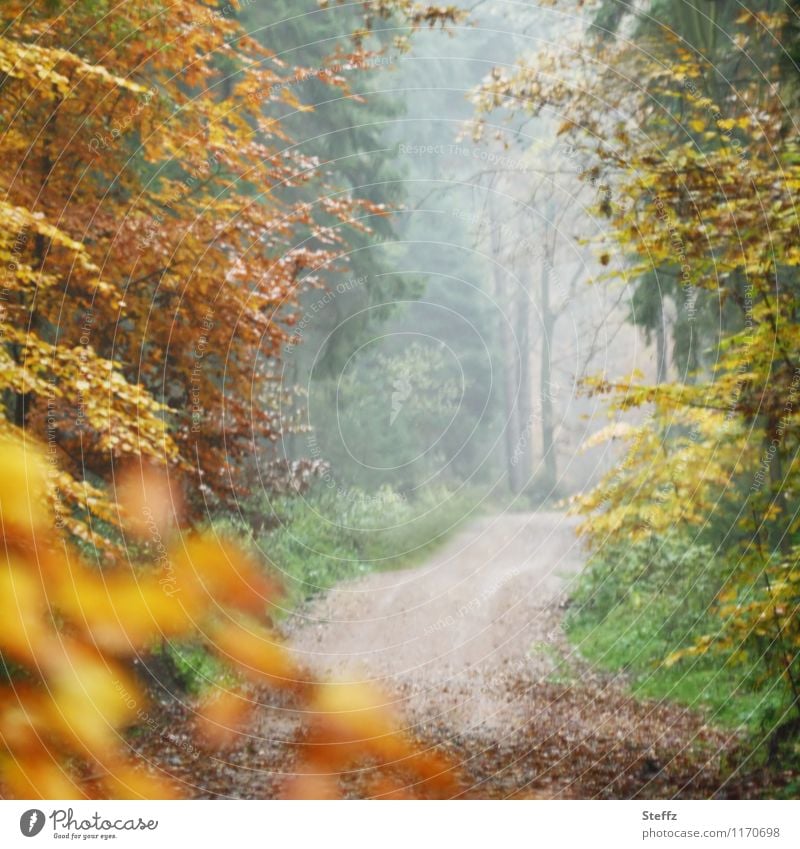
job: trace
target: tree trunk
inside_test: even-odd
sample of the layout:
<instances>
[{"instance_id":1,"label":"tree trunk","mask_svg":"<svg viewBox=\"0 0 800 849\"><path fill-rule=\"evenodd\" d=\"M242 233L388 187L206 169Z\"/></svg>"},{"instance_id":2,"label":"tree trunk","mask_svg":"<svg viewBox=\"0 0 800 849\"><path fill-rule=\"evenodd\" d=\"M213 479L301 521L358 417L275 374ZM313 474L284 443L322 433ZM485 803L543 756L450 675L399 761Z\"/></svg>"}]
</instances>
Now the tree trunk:
<instances>
[{"instance_id":1,"label":"tree trunk","mask_svg":"<svg viewBox=\"0 0 800 849\"><path fill-rule=\"evenodd\" d=\"M656 383L660 384L666 381L667 375L667 337L665 325L665 320L663 298L659 296L657 317L655 329L657 362L656 367Z\"/></svg>"},{"instance_id":2,"label":"tree trunk","mask_svg":"<svg viewBox=\"0 0 800 849\"><path fill-rule=\"evenodd\" d=\"M496 223L496 217L492 215L490 205L490 240L493 263L493 278L497 302L506 306L507 314L501 313L499 319L499 332L503 361L503 394L505 421L506 468L509 487L514 494L519 494L524 486L524 473L520 464L521 440L521 431L519 417L520 365L515 336L515 328L517 324L513 317L515 302L514 293L508 281L502 265L502 246Z\"/></svg>"},{"instance_id":3,"label":"tree trunk","mask_svg":"<svg viewBox=\"0 0 800 849\"><path fill-rule=\"evenodd\" d=\"M520 286L517 292L517 336L519 347L519 390L518 419L520 434L520 443L517 453L521 488L524 489L530 481L534 469L533 430L535 420L533 398L533 357L531 323L532 315L531 302L533 295L533 290L530 267L524 258L524 266L519 275Z\"/></svg>"},{"instance_id":4,"label":"tree trunk","mask_svg":"<svg viewBox=\"0 0 800 849\"><path fill-rule=\"evenodd\" d=\"M540 371L541 436L542 442L543 485L549 490L554 486L557 478L557 467L556 448L554 438L554 421L552 397L552 365L553 333L556 317L552 310L550 294L552 258L546 254L542 262L540 304L543 332Z\"/></svg>"}]
</instances>

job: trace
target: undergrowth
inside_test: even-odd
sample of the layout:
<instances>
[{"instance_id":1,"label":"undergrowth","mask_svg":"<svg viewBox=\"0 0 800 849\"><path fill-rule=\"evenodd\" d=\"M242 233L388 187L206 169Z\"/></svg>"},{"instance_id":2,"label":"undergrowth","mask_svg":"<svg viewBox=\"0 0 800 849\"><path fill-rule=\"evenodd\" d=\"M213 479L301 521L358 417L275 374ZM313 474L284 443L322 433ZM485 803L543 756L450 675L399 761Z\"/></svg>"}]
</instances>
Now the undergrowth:
<instances>
[{"instance_id":1,"label":"undergrowth","mask_svg":"<svg viewBox=\"0 0 800 849\"><path fill-rule=\"evenodd\" d=\"M584 657L599 668L627 674L634 695L651 699L667 699L704 712L710 722L742 730L757 739L764 737L777 720L777 710L787 701L782 682L766 681L759 675L762 667L756 654L708 652L670 665L664 661L676 650L693 645L698 637L716 632L721 622L715 613L716 599L725 584L731 567L708 546L674 538L624 546L605 547L591 556L573 594L567 622L568 635Z\"/></svg>"}]
</instances>

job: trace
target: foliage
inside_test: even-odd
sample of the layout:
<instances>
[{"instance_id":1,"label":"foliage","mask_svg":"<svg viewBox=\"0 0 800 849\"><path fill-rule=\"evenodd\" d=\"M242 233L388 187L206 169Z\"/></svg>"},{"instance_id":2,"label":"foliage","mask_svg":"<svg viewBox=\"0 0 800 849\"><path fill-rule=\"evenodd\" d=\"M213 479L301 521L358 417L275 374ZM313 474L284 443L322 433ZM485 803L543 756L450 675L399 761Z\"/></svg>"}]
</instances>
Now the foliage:
<instances>
[{"instance_id":1,"label":"foliage","mask_svg":"<svg viewBox=\"0 0 800 849\"><path fill-rule=\"evenodd\" d=\"M17 165L4 171L0 209L3 309L0 321L4 367L2 421L35 431L72 478L60 478L63 512L77 534L90 538L85 512L110 520L108 499L98 489L78 485L110 480L115 463L143 454L175 465L194 478L188 489L199 510L209 498L229 503L236 493L231 473L256 443L276 441L284 427L273 399L275 363L290 336L300 291L321 285L320 271L340 256L343 234L367 227L359 221L384 210L332 184L316 160L294 149L279 119L284 109L306 109L284 79L284 65L227 14L190 2L115 5L105 2L27 4L14 1L3 4L0 55L5 108L0 137L2 158ZM453 10L384 1L364 4L366 16L397 14L412 27L453 20ZM363 65L370 52L356 40L336 61ZM319 79L337 89L347 88L341 76L327 71Z\"/></svg>"},{"instance_id":2,"label":"foliage","mask_svg":"<svg viewBox=\"0 0 800 849\"><path fill-rule=\"evenodd\" d=\"M151 563L120 562L100 572L83 562L55 531L44 497L47 469L41 452L34 444L5 440L0 445L0 515L3 531L4 561L0 569L0 602L5 614L0 630L0 654L11 679L0 687L0 781L6 793L18 798L169 797L178 793L167 781L130 761L118 732L146 710L146 700L130 671L130 661L159 640L202 640L211 651L247 678L298 693L307 706L309 743L298 775L288 793L297 797L337 795L335 779L320 776L320 768L341 770L365 757L400 762L435 794L452 794L457 786L449 763L434 752L422 751L400 730L379 694L362 685L313 683L298 666L271 629L265 611L278 601L277 587L253 558L212 534L169 534L161 512L169 496L160 477L130 483L128 505L132 529L147 510L143 529L159 521L164 551ZM203 732L210 741L221 745L247 718L249 701L230 688L215 693L199 710Z\"/></svg>"},{"instance_id":3,"label":"foliage","mask_svg":"<svg viewBox=\"0 0 800 849\"><path fill-rule=\"evenodd\" d=\"M346 234L369 229L364 221L385 214L385 207L330 181L330 171L296 149L281 120L287 110L307 109L286 81L287 69L269 48L245 33L230 10L187 1L118 5L101 0L27 4L10 0L0 10L0 89L5 107L0 123L0 151L9 166L0 179L0 352L4 377L0 390L0 514L5 550L0 572L0 603L8 614L0 627L0 658L5 676L0 693L0 782L10 795L28 798L174 795L175 788L129 761L117 733L145 710L145 696L131 673L136 657L175 644L187 676L213 656L245 677L296 692L309 716L308 770L357 762L361 757L399 759L435 793L450 793L455 785L444 760L416 749L369 688L309 682L271 631L268 612L280 595L254 555L212 533L177 532L174 522L237 498L242 463L254 447L276 443L286 430L274 373L304 291L323 286L325 272L341 261ZM358 33L330 62L364 68L371 52L365 45L373 21L394 16L408 31L458 20L457 10L396 0L367 1ZM245 718L246 699L225 690L200 709L209 738L220 741ZM301 491L315 471L315 462L283 462L267 456L267 485ZM289 793L336 795L334 783L307 775ZM327 64L317 76L322 84L346 92L345 80Z\"/></svg>"},{"instance_id":4,"label":"foliage","mask_svg":"<svg viewBox=\"0 0 800 849\"><path fill-rule=\"evenodd\" d=\"M666 536L630 544L612 543L594 552L575 589L567 626L570 638L586 658L604 669L624 672L631 680L635 694L645 698L676 701L691 708L703 710L710 721L749 730L754 736L773 724L779 706L787 697L784 684L764 681L757 658L747 664L731 663L731 652L720 657L704 654L685 664L666 666L662 660L679 646L690 647L696 639L718 628L716 597L728 581L728 566L716 557L712 546L672 532Z\"/></svg>"},{"instance_id":5,"label":"foliage","mask_svg":"<svg viewBox=\"0 0 800 849\"><path fill-rule=\"evenodd\" d=\"M459 416L465 381L460 364L444 346L428 341L407 343L407 337L399 334L397 350L377 342L354 353L335 384L325 383L313 389L308 405L313 415L317 405L334 413L338 426L315 435L316 450L330 461L333 474L346 486L356 486L372 492L387 484L406 494L453 477L449 467L456 452L466 440L472 423Z\"/></svg>"},{"instance_id":6,"label":"foliage","mask_svg":"<svg viewBox=\"0 0 800 849\"><path fill-rule=\"evenodd\" d=\"M718 338L696 335L711 347L695 371L672 382L646 386L638 374L617 378L601 375L589 382L588 391L611 395L614 421L603 435L629 444L622 461L593 491L573 505L588 518L583 526L594 546L661 539L672 530L685 527L692 536L713 530L729 572L715 604L715 626L668 658L668 664L718 651L750 668L755 663L787 696L775 724L799 712L800 580L797 568L798 520L792 505L800 482L797 459L800 440L797 267L800 262L795 194L800 182L800 152L779 87L764 84L786 72L774 38L787 29L787 16L766 7L736 12L726 43L701 51L702 31L683 38L674 17L651 16L633 40L595 39L588 51L578 44L544 54L508 70L497 69L474 97L481 112L560 110L563 121L559 131L591 163L584 176L609 187L594 208L608 222L597 249L608 273L598 282L642 280L653 274L671 274L682 294L678 308L690 326L694 293L719 310ZM726 67L750 68L722 86Z\"/></svg>"},{"instance_id":7,"label":"foliage","mask_svg":"<svg viewBox=\"0 0 800 849\"><path fill-rule=\"evenodd\" d=\"M11 119L2 135L3 159L21 164L4 179L4 250L17 255L2 329L12 397L4 412L21 426L41 432L46 416L53 453L79 479L86 472L108 479L112 463L140 453L176 461L197 475L198 492L214 490L221 497L230 487L226 470L258 435L274 437L278 426L269 412L250 425L248 391L258 397L271 377L266 368L252 374L253 347L275 357L286 338L300 277L313 284L313 269L324 263L335 236L327 230L296 246L292 232L323 217L348 218L353 210L347 198L324 196L313 210L304 203L276 203L272 195L276 185L313 180L313 163L283 152L282 131L250 104L253 93L267 91L280 79L269 54L228 19L203 20L195 3L118 6L110 26L116 38L110 51L107 29L94 26L99 4L83 2L72 6L6 4L3 44L8 77L3 92ZM73 54L60 49L61 44L74 44Z\"/></svg>"},{"instance_id":8,"label":"foliage","mask_svg":"<svg viewBox=\"0 0 800 849\"><path fill-rule=\"evenodd\" d=\"M299 109L285 104L279 121L286 132L298 141L302 153L319 161L321 168L334 171L339 189L380 206L398 210L406 195L402 171L386 137L387 128L402 113L402 101L396 93L382 91L396 76L388 32L397 28L382 27L368 39L372 53L359 62L349 60L349 34L361 28L363 10L356 4L329 6L321 10L316 0L275 0L268 4L254 4L243 13L242 22L263 45L281 44L282 85L291 89L303 106ZM313 291L300 296L300 307L305 317L314 310L314 323L300 322L304 340L294 357L300 372L292 377L303 386L309 368L335 375L372 326L389 314L392 295L386 293L387 273L395 269L394 216L372 215L363 218L370 232L350 230L339 261L319 270L328 291L335 293L322 312L313 309L320 293ZM313 203L316 187L312 185L305 189L306 200ZM393 292L395 298L411 294L412 285L406 285L403 292ZM267 103L267 111L276 115L276 103ZM301 58L304 68L294 67ZM332 89L331 80L335 79L338 86Z\"/></svg>"}]
</instances>

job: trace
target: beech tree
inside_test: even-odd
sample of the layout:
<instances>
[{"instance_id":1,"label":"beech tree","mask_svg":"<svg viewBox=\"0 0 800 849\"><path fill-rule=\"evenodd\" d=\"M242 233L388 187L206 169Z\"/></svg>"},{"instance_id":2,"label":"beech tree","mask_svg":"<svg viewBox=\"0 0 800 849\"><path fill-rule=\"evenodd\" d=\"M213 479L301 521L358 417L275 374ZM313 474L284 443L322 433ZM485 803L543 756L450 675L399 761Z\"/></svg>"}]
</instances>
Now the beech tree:
<instances>
[{"instance_id":1,"label":"beech tree","mask_svg":"<svg viewBox=\"0 0 800 849\"><path fill-rule=\"evenodd\" d=\"M86 512L111 520L114 516L97 484L110 479L115 464L144 455L191 475L190 492L199 511L211 500L230 504L236 496L236 469L255 446L277 440L282 427L274 398L275 364L292 333L300 291L322 285L321 271L335 261L346 233L367 229L369 219L386 210L335 186L313 158L299 154L268 107L271 102L302 108L279 60L225 12L191 2L112 5L93 3L35 5L4 3L0 55L5 113L0 146L4 161L16 164L2 175L3 287L4 427L20 428L49 442L71 531L87 537ZM454 9L381 2L364 4L365 16L399 14L413 26L453 20ZM335 61L362 65L370 54L362 32ZM325 71L319 77L331 86L344 86L341 76Z\"/></svg>"},{"instance_id":2,"label":"beech tree","mask_svg":"<svg viewBox=\"0 0 800 849\"><path fill-rule=\"evenodd\" d=\"M719 630L672 654L667 663L716 648L734 661L759 661L768 675L781 679L787 696L778 737L799 727L800 588L798 519L793 504L800 481L800 363L798 359L798 225L795 196L800 180L798 145L792 127L793 88L767 82L786 78L785 58L773 47L791 27L788 16L766 8L735 13L725 45L711 53L750 67L723 90L715 61L654 13L635 40L619 41L587 32L589 47L578 41L494 71L474 97L480 114L555 111L561 119L560 133L592 163L583 175L615 186L614 198L599 197L595 211L607 221L595 249L607 272L596 284L620 280L630 284L666 273L674 278L673 290L688 327L698 292L718 308L717 338L710 338L712 359L677 379L648 385L639 375L598 375L586 382L587 391L609 395L617 419L595 439L620 439L628 446L623 458L594 491L576 501L576 509L587 517L582 529L596 546L682 534L689 545L712 528L724 528L721 556L730 564L729 579L718 597ZM647 416L634 425L623 414L639 407Z\"/></svg>"},{"instance_id":3,"label":"beech tree","mask_svg":"<svg viewBox=\"0 0 800 849\"><path fill-rule=\"evenodd\" d=\"M386 211L337 187L314 159L297 153L269 103L301 107L271 52L240 28L229 6L211 7L187 1L116 4L99 0L31 4L9 0L0 11L0 150L4 163L0 204L0 390L0 512L3 559L0 569L0 606L8 613L0 627L0 782L4 794L22 798L165 797L178 790L130 761L118 733L134 720L146 697L131 674L131 660L162 639L202 639L243 677L295 691L308 707L309 747L289 796L337 795L335 781L313 777L324 767L334 773L362 757L402 762L436 794L456 792L448 762L407 739L370 689L311 684L271 631L268 612L277 590L261 566L233 547L188 529L209 501L232 502L240 461L260 441L277 440L282 428L274 398L274 365L292 334L299 292L322 284L320 272L338 257L347 233L367 228L364 219ZM364 31L354 35L344 62L363 63L370 16L399 15L412 28L456 19L453 9L384 1L364 3ZM220 726L236 729L247 701L231 691L200 710L215 742ZM170 476L186 476L186 513ZM123 464L162 467L158 471L120 472ZM322 75L332 85L342 85L334 73Z\"/></svg>"}]
</instances>

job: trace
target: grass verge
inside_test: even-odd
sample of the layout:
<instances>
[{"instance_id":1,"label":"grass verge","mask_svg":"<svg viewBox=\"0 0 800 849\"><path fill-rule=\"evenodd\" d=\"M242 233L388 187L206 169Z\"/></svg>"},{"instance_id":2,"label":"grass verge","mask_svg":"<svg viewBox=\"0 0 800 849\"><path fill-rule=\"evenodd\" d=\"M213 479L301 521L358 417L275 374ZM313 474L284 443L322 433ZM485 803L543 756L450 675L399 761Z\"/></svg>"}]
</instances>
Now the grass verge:
<instances>
[{"instance_id":1,"label":"grass verge","mask_svg":"<svg viewBox=\"0 0 800 849\"><path fill-rule=\"evenodd\" d=\"M710 722L741 730L758 739L773 724L781 705L787 704L783 683L762 681L760 659L753 653L744 661L741 654L710 652L669 665L663 661L676 650L693 645L698 637L714 633L721 622L715 614L716 597L726 582L727 570L708 547L672 540L606 548L592 555L575 589L566 625L568 636L583 657L600 669L626 674L633 694L641 698L666 699L704 712Z\"/></svg>"},{"instance_id":2,"label":"grass verge","mask_svg":"<svg viewBox=\"0 0 800 849\"><path fill-rule=\"evenodd\" d=\"M281 579L285 595L270 612L274 620L281 620L300 604L336 584L375 571L410 567L420 562L444 543L463 522L478 515L480 493L476 490L463 490L456 494L444 488L430 488L411 500L386 487L373 494L350 489L346 495L319 485L302 495L269 499L249 508L250 515L260 515L268 530L256 531L244 521L228 518L218 519L211 524L214 532L250 549ZM165 648L183 688L192 693L202 692L209 685L229 681L230 673L199 644L174 644Z\"/></svg>"}]
</instances>

